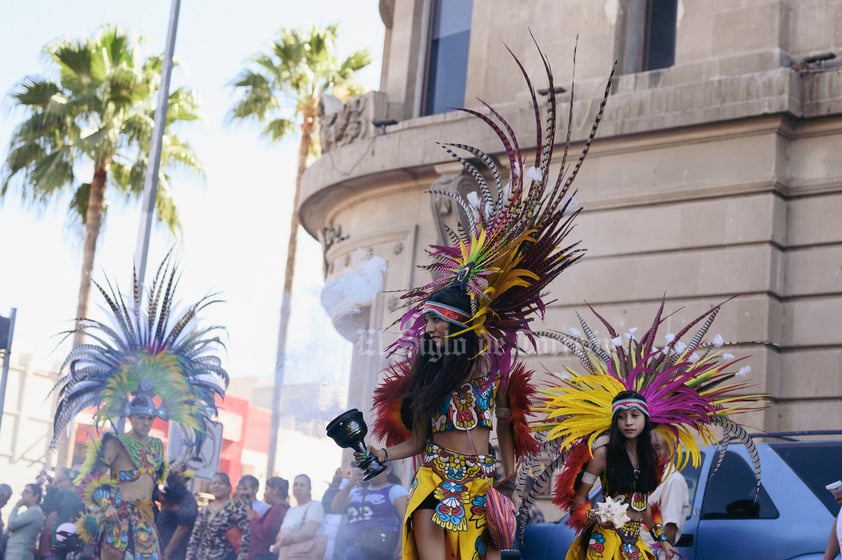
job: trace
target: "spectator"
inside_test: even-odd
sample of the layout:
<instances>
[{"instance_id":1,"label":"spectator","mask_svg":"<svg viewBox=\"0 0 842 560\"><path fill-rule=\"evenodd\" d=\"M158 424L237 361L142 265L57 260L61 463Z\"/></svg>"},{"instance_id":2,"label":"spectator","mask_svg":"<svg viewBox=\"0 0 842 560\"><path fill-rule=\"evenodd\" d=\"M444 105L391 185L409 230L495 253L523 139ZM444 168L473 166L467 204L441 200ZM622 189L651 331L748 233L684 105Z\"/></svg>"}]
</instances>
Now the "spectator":
<instances>
[{"instance_id":1,"label":"spectator","mask_svg":"<svg viewBox=\"0 0 842 560\"><path fill-rule=\"evenodd\" d=\"M346 514L345 541L344 554L340 557L344 560L390 560L399 554L399 539L402 521L405 514L407 501L407 491L400 485L389 482L389 468L368 481L363 481L363 472L359 469L353 469L349 482L335 497L332 506L333 511L345 510Z\"/></svg>"},{"instance_id":2,"label":"spectator","mask_svg":"<svg viewBox=\"0 0 842 560\"><path fill-rule=\"evenodd\" d=\"M653 429L652 434L652 446L655 451L659 465L663 465L663 472L660 483L648 498L648 503L653 508L653 512L661 512L663 533L674 546L680 537L687 517L690 511L688 484L684 477L675 467L672 463L670 450L666 440ZM664 550L652 548L655 543L648 532L641 532L641 537L656 554L658 560L663 560L665 556Z\"/></svg>"},{"instance_id":3,"label":"spectator","mask_svg":"<svg viewBox=\"0 0 842 560\"><path fill-rule=\"evenodd\" d=\"M8 484L0 483L0 511L7 504L12 494L12 489ZM5 530L1 512L0 514L0 558L3 558L5 550L5 545L7 536Z\"/></svg>"},{"instance_id":4,"label":"spectator","mask_svg":"<svg viewBox=\"0 0 842 560\"><path fill-rule=\"evenodd\" d=\"M39 560L55 560L52 545L52 537L57 526L56 519L57 515L55 509L49 511L46 509L47 499L53 486L50 484L47 488L44 499L42 502L41 507L44 517L43 525L38 537L36 558Z\"/></svg>"},{"instance_id":5,"label":"spectator","mask_svg":"<svg viewBox=\"0 0 842 560\"><path fill-rule=\"evenodd\" d=\"M244 475L238 482L236 490L236 495L245 500L248 506L259 516L264 515L270 506L266 502L258 500L257 496L259 489L259 482L257 478L251 475Z\"/></svg>"},{"instance_id":6,"label":"spectator","mask_svg":"<svg viewBox=\"0 0 842 560\"><path fill-rule=\"evenodd\" d=\"M40 485L33 483L26 485L19 500L10 513L7 525L8 531L8 537L4 556L4 560L34 560L36 543L44 521L44 516L39 504L42 498L42 489ZM22 513L21 508L27 508Z\"/></svg>"},{"instance_id":7,"label":"spectator","mask_svg":"<svg viewBox=\"0 0 842 560\"><path fill-rule=\"evenodd\" d=\"M840 550L842 550L842 527L839 521L842 516L842 508L838 514L832 525L823 559L824 560L835 560L840 558ZM834 490L830 490L834 497L838 505L842 505L842 488Z\"/></svg>"},{"instance_id":8,"label":"spectator","mask_svg":"<svg viewBox=\"0 0 842 560\"><path fill-rule=\"evenodd\" d=\"M40 555L41 559L50 557L60 560L64 560L66 553L58 544L57 529L61 524L74 522L84 509L81 499L74 489L73 481L78 475L78 471L72 469L62 468L57 471L55 477L47 490L41 507L46 517L44 533L41 538Z\"/></svg>"},{"instance_id":9,"label":"spectator","mask_svg":"<svg viewBox=\"0 0 842 560\"><path fill-rule=\"evenodd\" d=\"M251 534L245 507L242 501L231 498L232 487L228 474L218 471L211 479L209 490L214 499L199 514L190 536L187 552L187 560L227 560L232 557L241 560L247 560L251 539Z\"/></svg>"},{"instance_id":10,"label":"spectator","mask_svg":"<svg viewBox=\"0 0 842 560\"><path fill-rule=\"evenodd\" d=\"M187 560L228 560L232 558L239 560L247 560L251 540L251 532L246 514L246 508L241 500L231 499L231 481L226 473L218 472L212 478L208 489L214 499L204 508L196 519L187 549Z\"/></svg>"},{"instance_id":11,"label":"spectator","mask_svg":"<svg viewBox=\"0 0 842 560\"><path fill-rule=\"evenodd\" d=\"M335 497L348 481L348 480L344 475L344 469L340 467L336 469L333 478L323 496L321 501L325 515L334 513L341 514L345 511L332 511L332 505Z\"/></svg>"},{"instance_id":12,"label":"spectator","mask_svg":"<svg viewBox=\"0 0 842 560\"><path fill-rule=\"evenodd\" d=\"M53 556L51 538L56 526L56 514L54 508L48 509L48 502L53 502L52 497L56 490L53 485L54 481L46 469L42 469L36 477L35 481L44 491L43 498L40 506L44 515L44 523L39 535L36 550L36 557L40 560L53 560Z\"/></svg>"},{"instance_id":13,"label":"spectator","mask_svg":"<svg viewBox=\"0 0 842 560\"><path fill-rule=\"evenodd\" d=\"M188 476L178 470L167 475L166 485L161 494L161 508L157 520L157 528L162 550L163 560L182 560L186 559L188 541L198 515L198 508L197 503L187 486Z\"/></svg>"},{"instance_id":14,"label":"spectator","mask_svg":"<svg viewBox=\"0 0 842 560\"><path fill-rule=\"evenodd\" d=\"M252 540L249 552L249 558L259 560L272 560L277 558L277 554L271 553L271 547L277 537L286 514L290 507L288 502L289 494L289 482L281 477L272 477L267 481L263 497L270 507L264 515L257 516L255 511L251 511L249 523L252 535Z\"/></svg>"},{"instance_id":15,"label":"spectator","mask_svg":"<svg viewBox=\"0 0 842 560\"><path fill-rule=\"evenodd\" d=\"M297 505L287 511L275 543L270 551L278 553L280 558L286 558L292 550L308 549L308 551L313 558L324 556L325 538L317 539L324 515L321 503L312 499L312 489L310 477L305 474L300 474L295 477L293 485L293 492ZM312 550L313 547L322 548L321 555L318 550Z\"/></svg>"}]
</instances>

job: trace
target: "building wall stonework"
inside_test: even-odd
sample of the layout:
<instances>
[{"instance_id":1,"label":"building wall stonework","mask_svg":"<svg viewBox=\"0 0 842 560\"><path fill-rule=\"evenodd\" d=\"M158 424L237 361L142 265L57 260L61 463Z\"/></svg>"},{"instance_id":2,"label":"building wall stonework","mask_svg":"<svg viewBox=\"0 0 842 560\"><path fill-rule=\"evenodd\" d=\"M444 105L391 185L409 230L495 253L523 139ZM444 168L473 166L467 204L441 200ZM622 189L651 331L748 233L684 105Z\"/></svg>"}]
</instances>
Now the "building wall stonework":
<instances>
[{"instance_id":1,"label":"building wall stonework","mask_svg":"<svg viewBox=\"0 0 842 560\"><path fill-rule=\"evenodd\" d=\"M827 53L842 55L842 0L714 0L703 3L678 1L675 65L661 70L616 75L597 137L574 185L583 210L571 235L588 253L553 284L543 327L564 330L577 324L576 312L588 319L587 301L619 328L647 327L663 297L666 311L683 310L665 321L662 332L677 332L688 320L733 296L718 315L714 330L736 345L732 354L750 353L750 382L773 397L773 406L744 420L757 430L831 429L842 423L842 188L842 65ZM379 350L397 335L393 322L400 316L399 292L424 281L425 247L440 238L442 221L455 220L454 212L425 194L432 185L458 182L459 169L435 141L470 143L504 161L500 143L487 126L459 111L419 117L417 99L429 2L395 0L391 5L380 106L379 114L400 121L367 137L333 149L310 167L302 179L301 221L306 230L324 242L327 277L339 274L355 249L366 249L389 263L382 293L359 320L368 336L352 362L350 404L365 409L387 358ZM528 94L503 42L523 61L536 87L544 87L543 70L529 31L550 59L557 84L570 86L573 44L578 41L571 135L574 158L590 131L619 44L628 1L587 2L545 1L474 4L465 103L477 108L476 97L490 101L511 124L526 151L534 144L534 122ZM526 357L532 367L560 371L571 358L547 343ZM560 125L556 140L564 141L570 91L558 95Z\"/></svg>"}]
</instances>

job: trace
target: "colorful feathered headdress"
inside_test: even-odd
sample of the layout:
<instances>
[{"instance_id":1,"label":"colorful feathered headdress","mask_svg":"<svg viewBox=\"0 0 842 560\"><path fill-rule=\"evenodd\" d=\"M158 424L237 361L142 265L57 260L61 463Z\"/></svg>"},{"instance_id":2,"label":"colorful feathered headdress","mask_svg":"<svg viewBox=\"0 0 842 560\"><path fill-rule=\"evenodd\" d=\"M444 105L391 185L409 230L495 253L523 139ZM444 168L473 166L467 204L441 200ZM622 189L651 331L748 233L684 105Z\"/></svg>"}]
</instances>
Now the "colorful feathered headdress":
<instances>
[{"instance_id":1,"label":"colorful feathered headdress","mask_svg":"<svg viewBox=\"0 0 842 560\"><path fill-rule=\"evenodd\" d=\"M427 250L432 262L425 267L432 274L433 280L404 294L407 309L400 321L401 336L387 348L387 354L399 356L374 394L374 407L377 418L372 434L394 443L409 434L401 418L408 414L400 399L408 392L410 364L419 350L425 326L424 314L432 313L456 326L456 334L474 332L481 341L480 347L491 360L490 370L500 372L500 390L506 390L512 404L510 421L514 426L516 456L535 452L538 444L530 434L525 420L534 394L532 375L517 359L518 337L523 336L535 344L532 320L543 315L547 305L545 292L550 283L582 256L584 250L568 238L578 211L571 188L594 139L603 114L613 74L609 76L599 109L579 157L568 159L575 91L571 83L566 136L560 158L555 152L558 122L554 83L550 63L538 47L546 77L547 99L545 108L520 60L509 50L524 79L534 115L534 158L523 151L512 127L496 109L482 101L488 113L471 109L458 109L483 121L500 141L507 164L498 166L494 157L473 146L457 143L441 143L445 151L463 166L465 173L472 178L477 187L468 195L433 188L431 195L453 198L460 210L457 228L446 228L450 245L433 245ZM430 297L453 285L467 293L469 310L430 304ZM508 166L508 183L502 178ZM558 166L551 174L550 165Z\"/></svg>"},{"instance_id":2,"label":"colorful feathered headdress","mask_svg":"<svg viewBox=\"0 0 842 560\"><path fill-rule=\"evenodd\" d=\"M148 413L179 424L187 436L187 445L191 445L197 435L204 432L216 413L215 396L223 397L229 378L217 353L225 347L217 332L224 330L221 326L198 326L198 315L207 306L218 301L211 293L179 312L174 309L174 298L179 276L168 255L158 268L143 298L137 276L133 271L133 294L129 301L109 279L106 288L94 281L107 306L109 323L87 318L80 320L77 327L93 342L82 343L71 350L61 367L64 372L69 365L69 373L60 378L53 389L58 391L58 402L53 424L52 446L56 444L59 435L79 412L90 407L95 407L94 421L98 429L130 413L129 403L138 396L147 396Z\"/></svg>"},{"instance_id":3,"label":"colorful feathered headdress","mask_svg":"<svg viewBox=\"0 0 842 560\"><path fill-rule=\"evenodd\" d=\"M401 321L402 337L389 347L390 352L411 352L424 329L424 304L432 293L455 283L464 287L471 299L471 315L464 323L466 331L474 331L481 338L494 340L498 351L511 352L517 348L517 335L523 335L535 343L531 323L534 316L543 316L546 307L545 290L554 279L582 256L583 250L568 239L577 210L571 191L571 186L587 154L601 120L611 81L609 77L603 99L584 148L576 161L568 161L574 93L571 85L567 135L560 158L553 162L557 119L553 77L549 61L538 48L545 71L549 95L543 112L536 92L521 62L510 51L525 81L534 112L535 136L534 156L530 161L522 150L511 126L499 112L487 103L482 102L490 114L471 109L458 109L483 121L502 143L509 171L509 181L504 184L501 171L493 157L473 146L455 143L441 144L448 154L461 164L476 184L476 190L466 197L456 192L432 190L432 195L451 197L459 205L461 219L456 231L447 229L451 244L431 246L428 252L433 262L425 267L435 279L404 294L408 308ZM554 177L550 170L550 164L559 165ZM465 158L456 151L468 154Z\"/></svg>"},{"instance_id":4,"label":"colorful feathered headdress","mask_svg":"<svg viewBox=\"0 0 842 560\"><path fill-rule=\"evenodd\" d=\"M570 484L557 482L554 501L564 508L572 496L572 482L589 455L595 439L610 429L612 418L612 399L624 390L635 390L646 399L650 420L672 448L677 468L681 468L690 460L695 465L699 465L700 455L696 437L706 444L718 442L711 428L718 425L723 435L719 442L723 452L731 441L739 441L748 448L759 481L760 465L754 444L742 425L733 420L734 415L764 408L767 396L748 392L749 385L741 380L751 369L742 364L747 357L737 357L725 351L722 337L717 335L710 340L705 338L721 306L717 306L694 319L679 332L658 339L658 330L664 320L662 301L650 327L639 338L635 328L621 334L599 314L591 308L608 333L608 344L601 343L593 329L579 316L581 331L571 328L571 334L556 332L540 333L564 344L581 362L584 371L569 368L555 376L555 384L539 390L541 403L532 409L543 417L532 426L543 433L543 439L557 450L557 460L552 469L563 462ZM697 330L687 342L681 340L697 326Z\"/></svg>"}]
</instances>

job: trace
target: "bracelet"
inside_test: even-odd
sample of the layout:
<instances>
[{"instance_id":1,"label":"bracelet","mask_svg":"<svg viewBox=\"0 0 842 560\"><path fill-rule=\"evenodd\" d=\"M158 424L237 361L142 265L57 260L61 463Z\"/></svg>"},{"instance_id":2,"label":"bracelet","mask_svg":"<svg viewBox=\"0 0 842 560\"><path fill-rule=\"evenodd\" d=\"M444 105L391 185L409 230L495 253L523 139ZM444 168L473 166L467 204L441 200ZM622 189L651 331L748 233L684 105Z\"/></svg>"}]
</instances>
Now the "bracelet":
<instances>
[{"instance_id":1,"label":"bracelet","mask_svg":"<svg viewBox=\"0 0 842 560\"><path fill-rule=\"evenodd\" d=\"M383 450L384 458L382 462L388 462L388 453L386 449L387 448L381 448L382 452Z\"/></svg>"},{"instance_id":2,"label":"bracelet","mask_svg":"<svg viewBox=\"0 0 842 560\"><path fill-rule=\"evenodd\" d=\"M496 407L495 412L496 417L501 419L505 419L509 417L511 413L511 409L510 408L502 407L498 407L500 406Z\"/></svg>"},{"instance_id":3,"label":"bracelet","mask_svg":"<svg viewBox=\"0 0 842 560\"><path fill-rule=\"evenodd\" d=\"M664 542L668 541L667 537L664 533L662 527L660 523L655 523L650 531L650 534L654 540Z\"/></svg>"}]
</instances>

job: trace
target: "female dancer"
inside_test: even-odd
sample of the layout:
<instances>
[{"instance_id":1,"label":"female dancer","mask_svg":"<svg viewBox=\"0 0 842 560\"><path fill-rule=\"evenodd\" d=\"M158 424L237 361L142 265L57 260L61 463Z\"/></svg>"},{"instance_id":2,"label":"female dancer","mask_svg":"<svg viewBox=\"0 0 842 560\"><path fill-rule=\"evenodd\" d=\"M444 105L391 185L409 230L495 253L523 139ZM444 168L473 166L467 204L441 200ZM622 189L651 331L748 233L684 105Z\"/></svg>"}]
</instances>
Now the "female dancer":
<instances>
[{"instance_id":1,"label":"female dancer","mask_svg":"<svg viewBox=\"0 0 842 560\"><path fill-rule=\"evenodd\" d=\"M388 355L404 354L375 392L374 403L378 418L372 434L386 441L386 448L368 450L380 460L404 459L423 451L422 463L413 482L406 514L403 557L485 559L487 554L494 556L487 533L501 546L507 546L514 531L511 520L503 516L505 522L487 524L488 512L505 512L509 507L498 507L498 492L487 493L495 470L495 458L488 448L496 414L496 428L505 476L514 472L515 458L538 450L526 423L532 396L531 375L517 359L524 339L537 344L532 319L542 318L547 308L546 295L552 281L580 258L583 252L567 239L576 211L570 188L593 137L589 138L574 168L565 164L569 146L566 141L557 174L550 171L557 127L555 98L551 96L544 112L522 63L515 58L533 102L537 145L529 154L522 153L513 128L499 112L489 107L490 114L465 109L495 132L501 143L509 171L506 182L496 158L475 147L456 143L442 144L447 153L462 165L477 187L469 193L462 189L436 188L429 192L453 201L459 210L450 214L460 222L442 224L448 239L429 247L431 282L409 290L403 297L408 309L401 318L402 336L388 347ZM539 49L550 91L555 87L547 58ZM602 113L600 109L591 130L594 135ZM388 403L405 403L396 409Z\"/></svg>"},{"instance_id":2,"label":"female dancer","mask_svg":"<svg viewBox=\"0 0 842 560\"><path fill-rule=\"evenodd\" d=\"M666 346L655 347L659 328L664 323L662 302L649 328L638 338L632 328L622 336L604 317L593 311L607 331L610 342L604 347L593 329L580 317L583 334L546 333L567 346L581 361L583 372L570 367L552 384L541 390L543 403L534 408L547 416L533 425L537 430L547 430L547 443L557 446L558 454L539 477L543 480L562 463L564 468L556 480L553 503L571 512L568 524L582 532L567 553L567 560L634 560L655 558L652 552L639 538L641 521L650 529L656 546L670 559L676 552L659 525L653 523L646 498L658 485L660 472L652 439L653 425L666 442L679 470L691 459L697 465L700 459L697 441L714 442L713 425L724 433L719 445L725 448L732 441L740 441L756 457L750 436L731 416L763 407L765 396L746 392L748 385L740 380L751 368L736 368L742 360L722 351L721 336L709 341L704 339L718 312L719 305L688 322L678 333L665 335ZM605 500L594 509L586 498L598 476L601 480ZM758 459L753 464L759 481L760 467ZM681 342L686 334L690 342Z\"/></svg>"},{"instance_id":3,"label":"female dancer","mask_svg":"<svg viewBox=\"0 0 842 560\"><path fill-rule=\"evenodd\" d=\"M478 558L499 557L499 552L491 552L485 532L485 495L493 479L496 461L489 445L495 409L498 419L507 415L508 395L498 390L499 375L489 370L489 361L479 354L479 341L473 331L463 332L470 317L470 300L463 290L455 285L432 294L422 309L426 323L419 353L409 373L409 391L406 397L412 432L408 438L394 446L383 448L370 447L369 452L382 462L410 457L423 452L423 461L411 485L405 520L403 558ZM497 434L506 475L513 470L514 463L512 424L498 421Z\"/></svg>"},{"instance_id":4,"label":"female dancer","mask_svg":"<svg viewBox=\"0 0 842 560\"><path fill-rule=\"evenodd\" d=\"M590 523L571 546L566 556L567 560L604 559L629 559L656 558L652 552L640 538L641 521L652 528L653 538L657 540L668 559L673 557L674 549L665 536L660 525L654 523L647 502L648 495L658 486L657 458L651 442L653 430L646 401L641 394L628 390L617 393L612 402L612 421L607 443L604 438L597 438L593 451L593 458L588 462L575 492L574 503L577 509L587 508L584 513ZM628 521L621 526L615 526L612 521L599 519L595 510L587 506L588 495L596 480L601 477L603 496L627 504Z\"/></svg>"}]
</instances>

